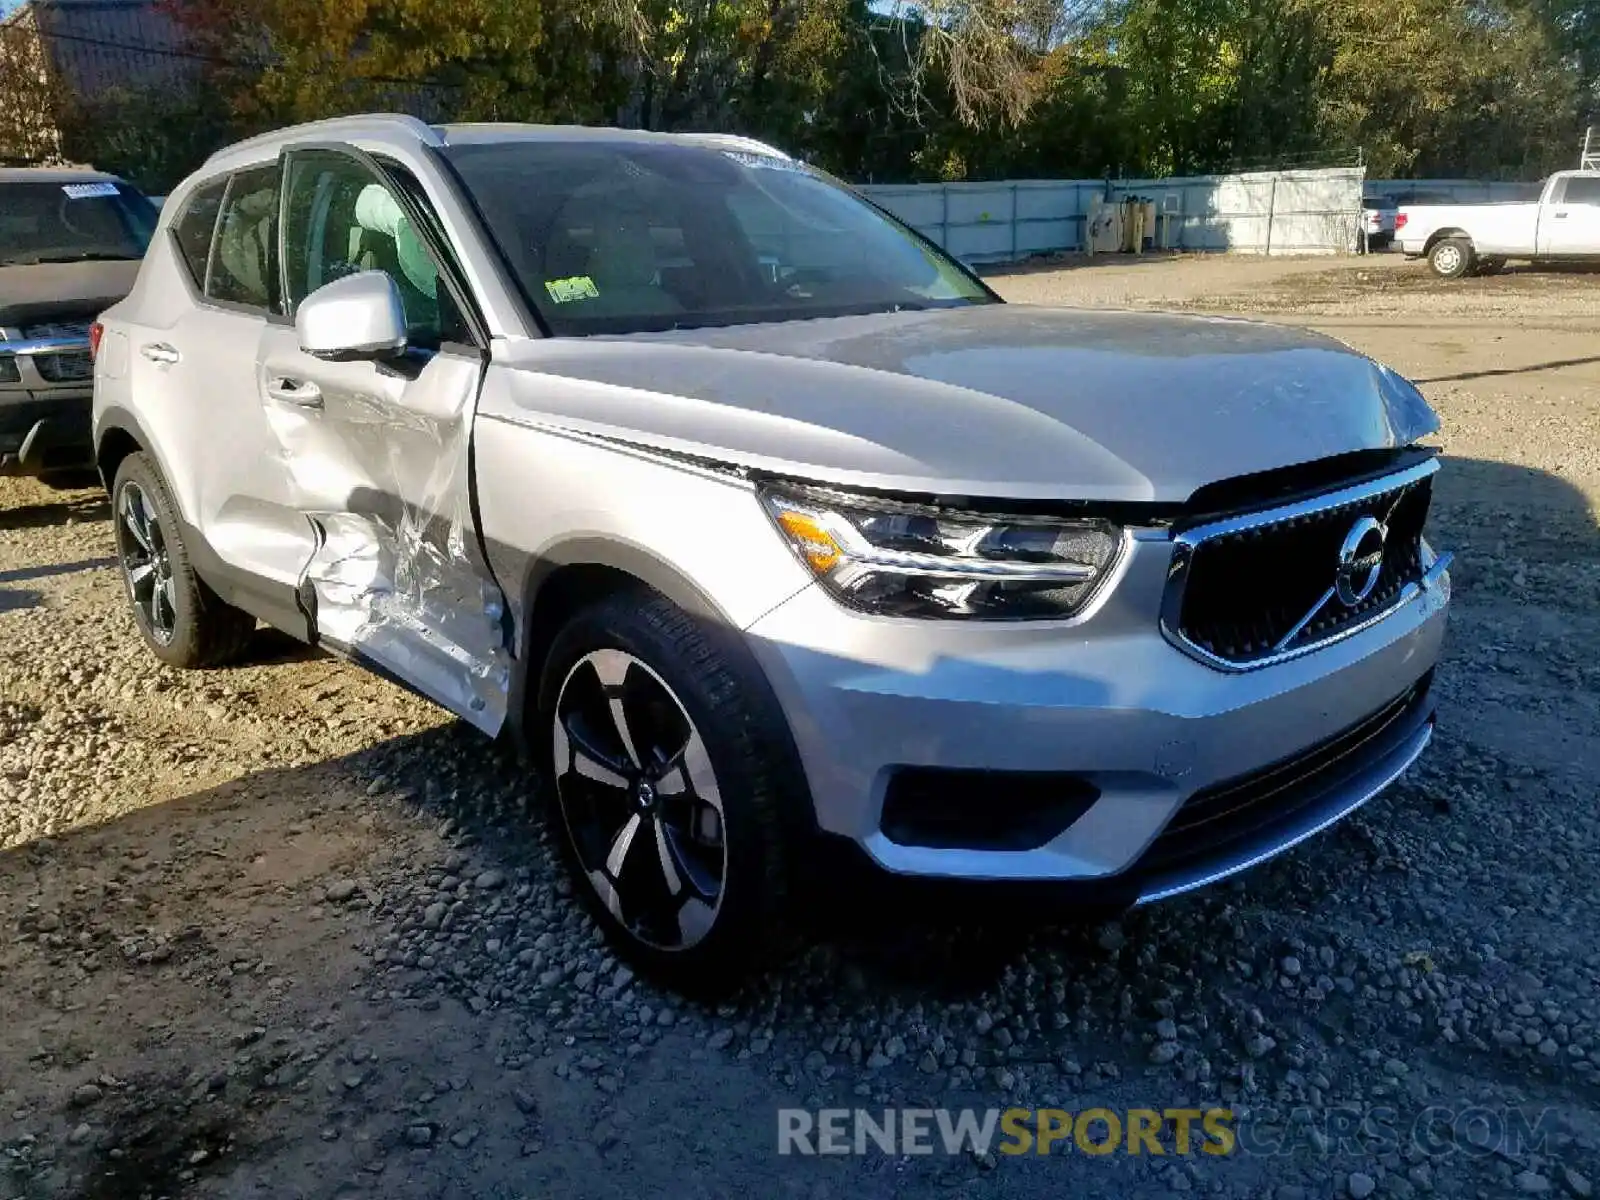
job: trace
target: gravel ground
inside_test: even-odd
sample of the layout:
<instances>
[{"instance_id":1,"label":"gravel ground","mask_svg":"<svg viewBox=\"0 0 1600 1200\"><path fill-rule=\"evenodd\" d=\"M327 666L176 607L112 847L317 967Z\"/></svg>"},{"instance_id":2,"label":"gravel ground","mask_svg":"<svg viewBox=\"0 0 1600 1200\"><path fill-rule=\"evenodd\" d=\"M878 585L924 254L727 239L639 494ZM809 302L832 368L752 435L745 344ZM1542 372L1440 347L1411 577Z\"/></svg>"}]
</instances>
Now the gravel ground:
<instances>
[{"instance_id":1,"label":"gravel ground","mask_svg":"<svg viewBox=\"0 0 1600 1200\"><path fill-rule=\"evenodd\" d=\"M516 764L431 707L371 677L261 632L249 666L216 673L170 673L144 653L121 606L105 503L97 494L0 479L0 1198L181 1196L924 1196L1589 1196L1600 1173L1595 781L1600 778L1600 355L1600 275L1516 273L1447 285L1388 257L1344 263L1201 260L1084 265L999 278L1012 299L1254 312L1327 330L1418 378L1445 419L1434 540L1462 554L1439 737L1421 767L1353 820L1241 881L1104 926L829 932L719 1008L689 1003L647 987L599 946L559 877ZM778 1158L774 1150L779 1106L1233 1107L1246 1153L1207 1155Z\"/></svg>"}]
</instances>

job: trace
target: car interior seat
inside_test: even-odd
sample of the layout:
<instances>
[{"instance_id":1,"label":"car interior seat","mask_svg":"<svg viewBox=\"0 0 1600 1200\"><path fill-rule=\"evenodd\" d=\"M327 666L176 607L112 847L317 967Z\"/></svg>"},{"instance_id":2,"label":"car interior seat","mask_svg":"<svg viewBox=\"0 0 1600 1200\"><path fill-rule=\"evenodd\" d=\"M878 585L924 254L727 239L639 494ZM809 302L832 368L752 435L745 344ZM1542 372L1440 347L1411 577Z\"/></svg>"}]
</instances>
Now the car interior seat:
<instances>
[{"instance_id":1,"label":"car interior seat","mask_svg":"<svg viewBox=\"0 0 1600 1200\"><path fill-rule=\"evenodd\" d=\"M271 252L276 233L277 201L276 189L264 189L241 197L230 207L218 245L218 262L223 276L217 281L215 266L210 290L217 298L252 303L272 296L276 293L276 281L270 276L274 257Z\"/></svg>"}]
</instances>

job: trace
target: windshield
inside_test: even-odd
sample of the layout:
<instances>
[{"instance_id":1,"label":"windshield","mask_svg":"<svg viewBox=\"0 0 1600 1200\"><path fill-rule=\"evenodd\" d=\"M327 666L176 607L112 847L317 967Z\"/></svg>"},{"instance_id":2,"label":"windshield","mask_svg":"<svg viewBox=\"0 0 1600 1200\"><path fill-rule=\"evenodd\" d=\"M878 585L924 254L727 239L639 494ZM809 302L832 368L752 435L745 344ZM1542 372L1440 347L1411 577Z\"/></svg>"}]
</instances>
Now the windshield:
<instances>
[{"instance_id":1,"label":"windshield","mask_svg":"<svg viewBox=\"0 0 1600 1200\"><path fill-rule=\"evenodd\" d=\"M0 183L0 266L100 259L141 259L154 232L159 214L144 196L126 184L102 180Z\"/></svg>"},{"instance_id":2,"label":"windshield","mask_svg":"<svg viewBox=\"0 0 1600 1200\"><path fill-rule=\"evenodd\" d=\"M953 261L820 173L774 155L683 144L524 141L450 147L444 151L468 189L527 299L555 335L609 334L785 320L991 302L992 295Z\"/></svg>"}]
</instances>

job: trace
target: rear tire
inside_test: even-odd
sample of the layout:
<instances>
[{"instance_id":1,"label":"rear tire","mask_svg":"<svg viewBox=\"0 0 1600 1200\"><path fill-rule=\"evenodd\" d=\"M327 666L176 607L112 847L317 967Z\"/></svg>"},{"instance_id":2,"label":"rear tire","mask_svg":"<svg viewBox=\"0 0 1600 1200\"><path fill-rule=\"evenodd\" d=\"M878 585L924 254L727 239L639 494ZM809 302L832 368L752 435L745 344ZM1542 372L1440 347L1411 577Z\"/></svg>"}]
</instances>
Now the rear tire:
<instances>
[{"instance_id":1,"label":"rear tire","mask_svg":"<svg viewBox=\"0 0 1600 1200\"><path fill-rule=\"evenodd\" d=\"M760 683L745 676L712 630L656 593L642 590L615 595L578 614L558 633L544 668L530 735L547 788L551 822L578 895L619 955L681 992L715 995L750 973L779 945L787 896L783 813L796 772L787 767L788 732L761 701Z\"/></svg>"},{"instance_id":2,"label":"rear tire","mask_svg":"<svg viewBox=\"0 0 1600 1200\"><path fill-rule=\"evenodd\" d=\"M127 596L138 630L156 659L172 667L187 668L218 666L238 658L256 627L255 618L223 602L196 574L181 535L176 506L154 462L143 452L129 454L119 465L112 488L112 510L117 552Z\"/></svg>"},{"instance_id":3,"label":"rear tire","mask_svg":"<svg viewBox=\"0 0 1600 1200\"><path fill-rule=\"evenodd\" d=\"M1469 275L1475 267L1476 258L1472 243L1464 238L1445 238L1436 243L1429 252L1429 263L1435 274L1444 279L1458 279Z\"/></svg>"}]
</instances>

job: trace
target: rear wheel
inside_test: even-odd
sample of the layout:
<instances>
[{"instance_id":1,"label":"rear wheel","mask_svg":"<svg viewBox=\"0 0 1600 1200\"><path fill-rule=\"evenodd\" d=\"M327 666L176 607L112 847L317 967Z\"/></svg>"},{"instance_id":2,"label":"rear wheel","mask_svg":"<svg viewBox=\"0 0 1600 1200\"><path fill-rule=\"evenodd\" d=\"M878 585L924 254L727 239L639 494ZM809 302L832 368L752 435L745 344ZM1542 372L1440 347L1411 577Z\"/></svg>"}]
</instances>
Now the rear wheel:
<instances>
[{"instance_id":1,"label":"rear wheel","mask_svg":"<svg viewBox=\"0 0 1600 1200\"><path fill-rule=\"evenodd\" d=\"M223 602L195 573L180 533L176 507L154 463L142 452L129 455L118 468L112 490L113 519L117 553L129 602L137 626L151 652L166 665L185 668L221 665L238 656L255 628L255 618Z\"/></svg>"},{"instance_id":2,"label":"rear wheel","mask_svg":"<svg viewBox=\"0 0 1600 1200\"><path fill-rule=\"evenodd\" d=\"M539 713L553 816L578 893L620 954L677 987L692 991L717 991L755 967L773 941L785 895L779 811L785 731L764 725L756 698L712 633L658 594L637 592L611 598L578 615L557 637L543 675Z\"/></svg>"},{"instance_id":3,"label":"rear wheel","mask_svg":"<svg viewBox=\"0 0 1600 1200\"><path fill-rule=\"evenodd\" d=\"M1454 279L1463 277L1471 273L1475 264L1475 256L1471 242L1464 238L1446 238L1435 244L1429 253L1429 262L1432 269L1441 278Z\"/></svg>"}]
</instances>

